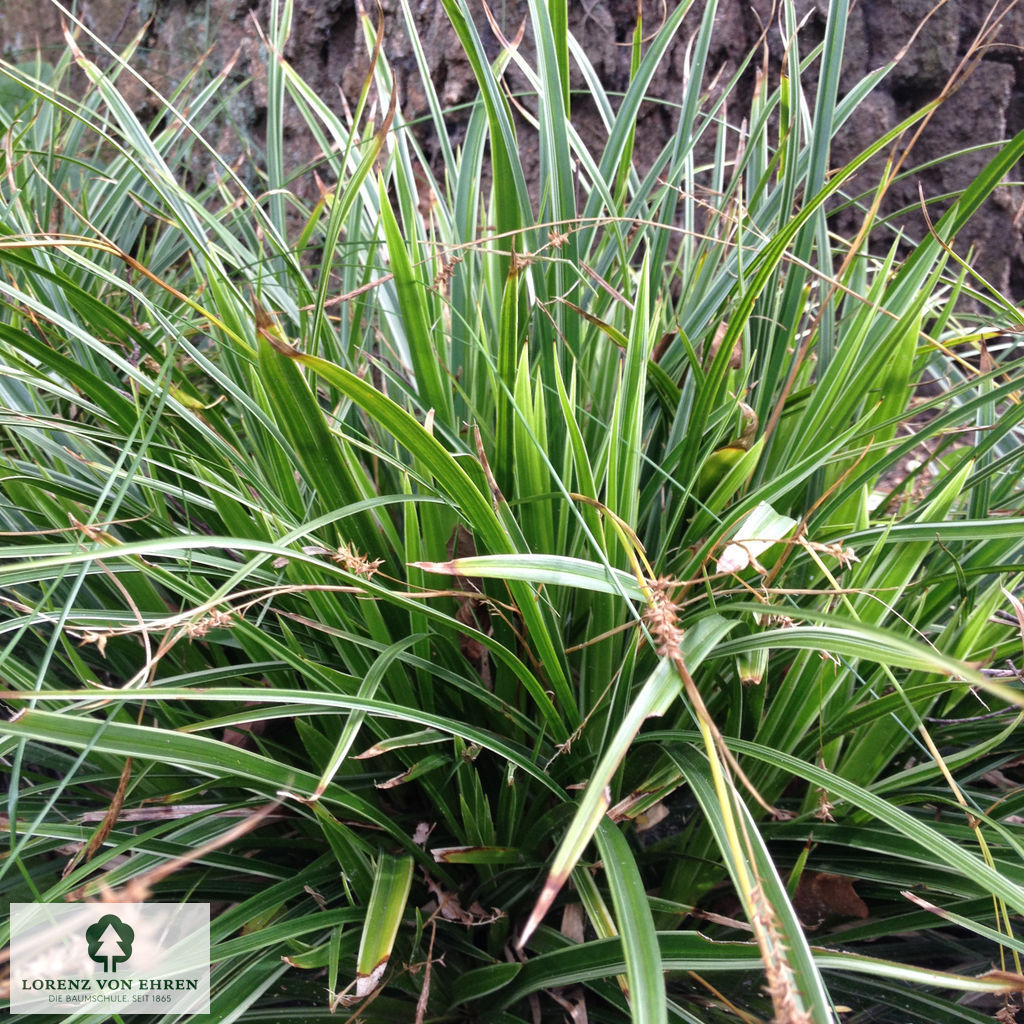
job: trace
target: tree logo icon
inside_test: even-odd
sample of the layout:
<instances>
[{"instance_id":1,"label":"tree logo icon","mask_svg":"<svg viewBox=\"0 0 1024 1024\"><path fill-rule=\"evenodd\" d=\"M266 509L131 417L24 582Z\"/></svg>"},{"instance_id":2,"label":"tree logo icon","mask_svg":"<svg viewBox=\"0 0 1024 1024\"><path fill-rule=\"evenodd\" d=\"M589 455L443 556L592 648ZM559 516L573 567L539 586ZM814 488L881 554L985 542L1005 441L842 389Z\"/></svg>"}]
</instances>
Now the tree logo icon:
<instances>
[{"instance_id":1,"label":"tree logo icon","mask_svg":"<svg viewBox=\"0 0 1024 1024\"><path fill-rule=\"evenodd\" d=\"M94 961L103 965L104 972L116 973L118 963L125 963L132 956L132 944L135 936L132 928L113 914L108 914L86 929L85 935L88 943L88 956Z\"/></svg>"}]
</instances>

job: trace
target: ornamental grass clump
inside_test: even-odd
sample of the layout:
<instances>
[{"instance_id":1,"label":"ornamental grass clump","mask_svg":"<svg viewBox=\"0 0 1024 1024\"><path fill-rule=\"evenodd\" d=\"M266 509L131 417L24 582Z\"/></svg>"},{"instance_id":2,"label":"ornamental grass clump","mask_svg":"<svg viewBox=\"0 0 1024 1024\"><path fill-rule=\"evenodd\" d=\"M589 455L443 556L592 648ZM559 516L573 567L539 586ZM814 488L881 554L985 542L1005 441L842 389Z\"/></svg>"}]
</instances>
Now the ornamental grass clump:
<instances>
[{"instance_id":1,"label":"ornamental grass clump","mask_svg":"<svg viewBox=\"0 0 1024 1024\"><path fill-rule=\"evenodd\" d=\"M1024 156L1024 135L992 146L985 168L912 239L878 213L896 177L912 170L914 135L958 83L841 166L831 143L892 65L839 92L846 0L830 3L824 42L805 49L792 2L781 5L785 58L742 100L759 51L720 89L705 91L716 4L670 6L659 24L637 21L628 87L612 96L567 28L566 0L527 4L535 52L510 38L492 63L465 0L442 0L479 87L457 149L419 46L414 46L430 118L407 122L380 26L364 18L371 73L342 118L286 62L292 6L280 0L265 26L268 142L252 169L227 166L204 140L225 115L227 71L201 69L143 123L123 98L137 42L98 63L85 53L89 28L70 14L66 54L53 66L5 64L0 187L0 491L3 720L0 749L8 779L0 884L9 902L144 898L212 903L213 1020L442 1021L824 1021L1013 1019L1022 986L1018 917L1024 910L1020 769L1022 531L1019 312L955 253L957 234ZM686 66L672 109L676 127L649 168L633 161L637 115L674 40L687 37ZM320 196L307 204L291 186L280 126L288 105L320 146ZM584 79L606 131L588 142L573 129L570 67ZM537 179L528 179L519 151L529 141L540 155ZM215 168L199 186L186 174L198 152ZM829 219L840 208L860 226L845 238ZM926 376L944 387L924 399L914 389ZM528 95L505 89L512 67Z\"/></svg>"}]
</instances>

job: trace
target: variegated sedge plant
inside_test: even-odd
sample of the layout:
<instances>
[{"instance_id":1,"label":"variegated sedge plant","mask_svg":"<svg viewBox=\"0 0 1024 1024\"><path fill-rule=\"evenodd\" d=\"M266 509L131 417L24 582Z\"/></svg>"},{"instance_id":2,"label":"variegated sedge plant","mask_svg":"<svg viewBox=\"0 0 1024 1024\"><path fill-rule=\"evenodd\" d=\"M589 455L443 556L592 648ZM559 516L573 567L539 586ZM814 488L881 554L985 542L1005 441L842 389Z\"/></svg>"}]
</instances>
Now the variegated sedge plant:
<instances>
[{"instance_id":1,"label":"variegated sedge plant","mask_svg":"<svg viewBox=\"0 0 1024 1024\"><path fill-rule=\"evenodd\" d=\"M779 11L785 54L740 110L742 76L760 74L757 52L720 91L705 92L716 5L681 3L634 29L629 87L613 96L569 31L567 0L528 2L535 52L510 38L492 63L464 0L443 2L479 87L458 149L415 34L427 121L410 125L392 77L384 28L364 18L370 74L341 118L284 59L293 10L275 0L265 26L268 145L251 167L228 167L205 140L231 104L229 70L199 68L142 123L119 88L142 67L137 40L98 61L89 28L67 9L68 50L53 66L4 64L0 310L2 452L4 763L9 775L0 881L7 900L143 898L213 902L213 1019L488 1020L781 1021L1010 1019L1021 984L1016 918L1024 908L1018 773L1021 638L1020 361L1005 341L1020 315L955 253L956 234L1023 156L1024 138L1003 142L922 238L896 234L878 212L892 181L913 168L913 137L958 82L847 164L834 166L830 143L891 65L838 94L846 0L831 2L824 42L808 50L792 2ZM684 50L688 68L673 104L677 127L649 170L633 163L635 125L659 64ZM316 168L288 169L281 127L290 104L323 152ZM581 79L607 128L596 147L579 136L569 114ZM833 233L828 213L841 204L861 217L852 239ZM290 176L315 172L328 185L308 204ZM530 181L518 154L527 141L539 147L540 179ZM212 167L204 187L184 184L196 153ZM945 386L923 401L913 387L926 373ZM505 72L513 65L530 95L509 97ZM842 889L855 909L844 917L826 895Z\"/></svg>"}]
</instances>

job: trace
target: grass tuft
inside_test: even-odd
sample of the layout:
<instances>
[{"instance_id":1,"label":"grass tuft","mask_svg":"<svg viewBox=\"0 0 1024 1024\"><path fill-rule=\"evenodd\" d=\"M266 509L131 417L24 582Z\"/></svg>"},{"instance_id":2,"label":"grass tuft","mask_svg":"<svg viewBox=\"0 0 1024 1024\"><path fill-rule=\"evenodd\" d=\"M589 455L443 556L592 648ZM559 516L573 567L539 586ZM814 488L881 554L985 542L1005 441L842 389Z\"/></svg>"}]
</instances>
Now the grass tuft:
<instances>
[{"instance_id":1,"label":"grass tuft","mask_svg":"<svg viewBox=\"0 0 1024 1024\"><path fill-rule=\"evenodd\" d=\"M292 5L274 2L267 26L268 148L248 169L221 165L205 137L226 115L225 72L195 76L142 124L119 91L119 76L135 76L132 45L101 68L72 35L56 64L4 65L0 191L0 697L7 709L0 744L7 780L0 887L9 902L126 897L212 902L213 1019L469 1020L800 1021L937 1020L1011 1019L1022 986L1016 929L1024 909L1020 732L1023 567L1020 314L955 252L957 235L1024 157L1024 135L1002 142L976 179L955 195L922 201L931 228L914 242L879 214L883 195L910 166L913 138L986 45L981 37L944 94L840 166L832 141L890 66L838 94L846 2L832 2L824 41L805 52L793 3L784 2L785 64L758 74L748 103L741 78L706 92L716 4L677 4L658 25L637 22L626 92L612 96L568 29L566 3L528 2L537 54L511 39L491 62L464 0L443 2L479 87L457 149L417 46L430 123L413 130L395 88L380 24L363 19L371 72L348 118L337 115L286 62ZM635 120L675 39L689 35L686 72L670 108L675 127L649 169L634 161ZM323 150L315 202L290 193L282 129L289 109ZM570 119L572 70L586 83L607 130L585 141ZM532 181L519 154L527 142L539 153L540 178ZM438 132L439 166L425 160L422 131ZM189 173L198 153L218 170L198 184ZM850 238L835 231L835 211L859 223Z\"/></svg>"}]
</instances>

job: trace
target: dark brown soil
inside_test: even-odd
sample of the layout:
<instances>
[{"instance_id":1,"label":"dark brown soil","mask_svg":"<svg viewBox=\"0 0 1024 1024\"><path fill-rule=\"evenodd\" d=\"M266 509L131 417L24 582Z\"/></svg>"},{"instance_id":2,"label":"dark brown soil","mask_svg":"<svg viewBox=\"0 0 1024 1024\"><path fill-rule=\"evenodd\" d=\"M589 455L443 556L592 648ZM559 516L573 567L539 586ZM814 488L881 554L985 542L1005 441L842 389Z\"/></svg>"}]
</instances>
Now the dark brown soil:
<instances>
[{"instance_id":1,"label":"dark brown soil","mask_svg":"<svg viewBox=\"0 0 1024 1024\"><path fill-rule=\"evenodd\" d=\"M224 157L246 165L246 135L257 154L266 128L265 48L255 26L267 24L270 0L82 0L76 7L85 26L114 48L124 48L137 33L145 33L133 65L162 91L171 91L199 61L218 71L236 57L229 83L227 114L209 133ZM987 0L861 0L853 3L845 33L846 60L840 90L848 91L868 72L894 58L921 26L898 66L839 132L833 161L837 165L939 93L969 49L992 4ZM998 142L1024 126L1024 7L1009 12L996 43L983 50L977 67L951 101L940 107L909 158L908 168L963 149ZM356 97L367 67L356 0L295 0L294 29L285 55L328 103L340 110L343 96ZM1023 189L1008 184L981 210L958 240L960 251L974 250L973 264L996 289L1024 298ZM610 90L627 85L630 38L638 0L570 0L570 26ZM410 7L440 101L453 111L449 134L458 143L466 114L456 109L473 99L477 90L440 2L410 0ZM710 70L720 89L764 31L770 74L781 66L785 46L769 0L721 0ZM51 58L64 47L57 9L16 0L0 0L0 48L7 59L31 60L38 45ZM404 116L411 122L428 111L398 0L381 0L385 27L385 53L397 76ZM953 193L978 172L992 151L974 151L896 183L885 202L886 211L917 207L919 185L929 197ZM696 3L653 82L653 100L676 101L680 93L687 44L698 26L702 3ZM636 153L641 166L652 158L673 126L671 108L652 101L640 114ZM797 0L804 53L823 36L826 0ZM296 169L316 161L315 144L294 116L284 126L289 153ZM493 0L491 7L500 28L512 36L527 14L525 0ZM575 107L580 134L596 147L601 144L601 129L591 105L582 94ZM158 108L139 82L122 75L120 84L132 104L145 117ZM468 0L485 44L496 55L500 44L486 22L481 0ZM663 0L643 0L646 30L652 31L664 14ZM901 220L911 239L927 230L920 214L912 213ZM524 130L522 141L527 170L536 163L536 144ZM428 159L437 158L437 144L426 127L421 134ZM312 175L305 175L294 183L299 194L315 195ZM836 223L841 232L856 223L853 212ZM197 155L194 173L201 178L210 170ZM99 47L80 32L83 46L99 54ZM523 49L532 47L528 18Z\"/></svg>"}]
</instances>

